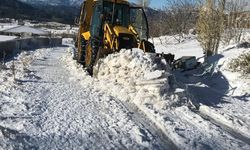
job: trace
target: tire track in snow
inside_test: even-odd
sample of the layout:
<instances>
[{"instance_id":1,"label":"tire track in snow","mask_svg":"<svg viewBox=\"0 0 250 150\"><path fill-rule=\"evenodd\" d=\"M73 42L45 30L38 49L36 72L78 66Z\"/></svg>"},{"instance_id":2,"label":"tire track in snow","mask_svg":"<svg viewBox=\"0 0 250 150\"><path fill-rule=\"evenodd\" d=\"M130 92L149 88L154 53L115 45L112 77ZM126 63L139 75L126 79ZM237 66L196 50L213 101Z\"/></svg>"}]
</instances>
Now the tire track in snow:
<instances>
[{"instance_id":1,"label":"tire track in snow","mask_svg":"<svg viewBox=\"0 0 250 150\"><path fill-rule=\"evenodd\" d=\"M95 87L96 89L104 92L105 93L109 93L114 99L114 101L123 107L123 109L127 110L131 119L135 121L142 129L144 128L147 130L142 130L143 133L148 133L146 132L152 133L153 136L155 141L159 141L163 146L164 144L164 149L178 149L178 145L177 147L164 132L154 123L136 106L130 103L124 101L115 96L109 92L105 89L99 87ZM83 79L83 80L83 84L85 84L84 82L87 82L88 84L90 86L98 86L99 82L99 81L92 77L83 75L77 76L82 73L85 74L82 68L77 68L76 63L75 61L69 60L70 64L67 65L67 68L72 71L72 75L79 79L80 80ZM66 55L67 58L62 58L63 63L64 62L66 61L67 63L67 59L72 59L67 57L69 57L69 55ZM90 82L88 83L88 82L88 78ZM80 67L82 66L77 66ZM87 78L85 79L82 78ZM91 83L94 82L96 83Z\"/></svg>"},{"instance_id":2,"label":"tire track in snow","mask_svg":"<svg viewBox=\"0 0 250 150\"><path fill-rule=\"evenodd\" d=\"M198 109L195 109L193 104L189 104L191 105L190 110L201 117L205 120L209 121L210 122L216 126L220 127L223 131L229 134L233 137L249 145L250 145L250 137L248 137L244 135L231 126L226 124L221 121L219 121L212 117L210 115L203 112ZM185 84L183 83L178 83L182 86L185 86ZM191 95L190 99L194 99ZM194 102L196 102L196 100L191 100ZM199 105L197 104L195 105L199 107ZM214 92L218 92L216 91L214 90Z\"/></svg>"},{"instance_id":3,"label":"tire track in snow","mask_svg":"<svg viewBox=\"0 0 250 150\"><path fill-rule=\"evenodd\" d=\"M228 133L235 138L240 140L244 142L249 145L250 145L250 138L243 135L235 129L228 125L224 124L220 122L208 115L198 111L197 110L195 111L191 109L193 112L200 116L204 119L209 121L215 125L218 126L224 131Z\"/></svg>"},{"instance_id":4,"label":"tire track in snow","mask_svg":"<svg viewBox=\"0 0 250 150\"><path fill-rule=\"evenodd\" d=\"M101 91L99 91L87 84L83 85L79 84L79 79L72 78L69 72L59 60L60 55L64 53L65 48L56 48L47 58L46 60L38 60L33 63L30 69L33 70L40 79L24 82L22 87L27 91L33 91L26 94L26 101L29 103L33 117L25 125L24 133L35 139L29 144L36 145L41 149L62 149L60 148L69 149L89 148L106 149L142 149L146 148L155 149L165 149L169 146L163 136L159 135L152 126L146 124L147 120L139 119L143 116L130 116L131 110L124 106L115 98ZM136 122L138 118L140 121Z\"/></svg>"},{"instance_id":5,"label":"tire track in snow","mask_svg":"<svg viewBox=\"0 0 250 150\"><path fill-rule=\"evenodd\" d=\"M186 92L190 100L191 100L189 105L189 109L194 113L198 115L205 120L211 123L216 126L217 126L221 129L226 133L227 133L233 137L249 145L250 147L250 137L248 137L242 134L234 128L233 127L222 122L220 122L207 114L203 113L200 110L199 112L199 108L195 108L195 107L199 107L199 104L192 103L192 102L196 102L195 98L191 95L191 93L187 87L186 89L187 85L186 84L180 81L178 82L175 81L178 86L182 87L187 90ZM211 89L218 94L222 94L220 93L218 93L218 91Z\"/></svg>"},{"instance_id":6,"label":"tire track in snow","mask_svg":"<svg viewBox=\"0 0 250 150\"><path fill-rule=\"evenodd\" d=\"M177 145L175 145L165 133L155 124L138 108L136 106L129 103L122 101L118 101L123 104L125 108L129 110L131 113L131 118L132 116L133 120L137 120L141 125L146 127L146 128L151 130L149 131L153 133L153 135L157 135L157 137L156 138L161 141L162 141L163 144L166 145L165 149L173 149L171 150L179 149Z\"/></svg>"}]
</instances>

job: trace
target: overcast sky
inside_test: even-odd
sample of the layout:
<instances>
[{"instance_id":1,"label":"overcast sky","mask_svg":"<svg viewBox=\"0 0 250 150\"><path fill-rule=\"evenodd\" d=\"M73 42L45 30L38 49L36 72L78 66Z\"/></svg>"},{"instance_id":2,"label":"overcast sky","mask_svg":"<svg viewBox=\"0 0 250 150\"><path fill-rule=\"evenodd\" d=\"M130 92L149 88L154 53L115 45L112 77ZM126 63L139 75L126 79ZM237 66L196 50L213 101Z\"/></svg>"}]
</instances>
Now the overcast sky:
<instances>
[{"instance_id":1,"label":"overcast sky","mask_svg":"<svg viewBox=\"0 0 250 150\"><path fill-rule=\"evenodd\" d=\"M164 0L151 0L150 7L160 9L158 8L162 8L164 4ZM132 2L138 2L135 0L128 0Z\"/></svg>"}]
</instances>

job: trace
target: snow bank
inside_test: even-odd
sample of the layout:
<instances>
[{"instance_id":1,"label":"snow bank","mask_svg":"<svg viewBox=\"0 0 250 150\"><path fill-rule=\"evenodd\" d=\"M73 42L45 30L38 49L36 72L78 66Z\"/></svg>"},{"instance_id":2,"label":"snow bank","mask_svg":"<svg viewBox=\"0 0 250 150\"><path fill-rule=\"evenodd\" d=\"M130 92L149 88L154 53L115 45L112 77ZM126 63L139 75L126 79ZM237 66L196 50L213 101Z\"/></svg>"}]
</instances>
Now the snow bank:
<instances>
[{"instance_id":1,"label":"snow bank","mask_svg":"<svg viewBox=\"0 0 250 150\"><path fill-rule=\"evenodd\" d=\"M51 49L38 49L34 51L25 51L21 52L18 56L14 58L14 60L6 62L2 64L0 64L0 89L6 86L9 87L16 83L15 82L24 77L30 77L30 78L34 77L33 72L27 69L34 60L39 59L43 59Z\"/></svg>"},{"instance_id":2,"label":"snow bank","mask_svg":"<svg viewBox=\"0 0 250 150\"><path fill-rule=\"evenodd\" d=\"M26 114L29 108L26 100L24 97L22 85L23 83L28 81L32 82L35 79L39 78L33 71L28 69L34 60L41 59L45 59L45 57L51 49L38 49L34 51L24 51L20 53L17 57L13 58L14 60L9 61L3 64L0 63L0 109L1 107L0 115L1 119L0 120L0 127L7 128L19 131L25 128L24 123L25 125L25 120L20 119L18 118L22 118L29 117L29 114ZM1 140L1 129L0 132L0 142Z\"/></svg>"},{"instance_id":3,"label":"snow bank","mask_svg":"<svg viewBox=\"0 0 250 150\"><path fill-rule=\"evenodd\" d=\"M176 124L170 123L164 119L169 115L173 116L174 115L168 112L171 111L170 107L174 107L184 100L177 94L170 94L169 91L170 91L169 82L170 70L168 66L164 61L158 58L151 54L145 54L142 50L138 49L131 50L122 50L118 53L112 54L101 60L95 69L99 71L96 76L97 80L93 82L96 87L107 92L121 100L128 102L137 107L142 112L166 135L177 145L182 148L187 147L188 143L187 139L177 134L176 133L175 128ZM178 122L177 125L181 125Z\"/></svg>"},{"instance_id":4,"label":"snow bank","mask_svg":"<svg viewBox=\"0 0 250 150\"><path fill-rule=\"evenodd\" d=\"M119 53L111 54L105 58L100 60L97 66L95 67L94 72L98 72L96 75L97 79L101 81L105 86L109 85L110 89L113 88L112 92L115 93L121 97L126 97L126 100L137 99L137 102L144 103L146 98L149 102L153 100L151 99L160 100L164 94L169 88L168 81L169 74L168 67L165 62L151 54L145 54L142 50L138 49L131 50L121 50Z\"/></svg>"}]
</instances>

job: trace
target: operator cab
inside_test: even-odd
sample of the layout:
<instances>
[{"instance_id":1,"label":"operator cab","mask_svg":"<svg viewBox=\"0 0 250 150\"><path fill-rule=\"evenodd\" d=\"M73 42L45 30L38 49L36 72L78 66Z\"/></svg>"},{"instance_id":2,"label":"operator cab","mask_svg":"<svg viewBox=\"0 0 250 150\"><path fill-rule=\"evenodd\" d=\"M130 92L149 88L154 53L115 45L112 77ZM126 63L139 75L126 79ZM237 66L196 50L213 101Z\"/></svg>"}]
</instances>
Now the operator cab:
<instances>
[{"instance_id":1,"label":"operator cab","mask_svg":"<svg viewBox=\"0 0 250 150\"><path fill-rule=\"evenodd\" d=\"M129 23L129 5L123 4L115 4L115 7L114 4L115 3L108 2L104 2L103 9L103 17L104 15L103 21L109 23L109 24L118 25L126 27L128 27ZM114 11L113 9L114 8Z\"/></svg>"},{"instance_id":2,"label":"operator cab","mask_svg":"<svg viewBox=\"0 0 250 150\"><path fill-rule=\"evenodd\" d=\"M138 38L142 40L148 40L148 36L149 36L147 19L143 9L140 7L132 7L128 4L115 3L107 1L98 1L95 6L91 23L91 35L94 36L99 37L103 35L103 27L104 23L107 23L113 26L120 26L128 28L130 24L131 25L132 25L138 34Z\"/></svg>"},{"instance_id":3,"label":"operator cab","mask_svg":"<svg viewBox=\"0 0 250 150\"><path fill-rule=\"evenodd\" d=\"M140 7L132 7L127 0L85 0L81 8L80 16L79 21L79 26L80 26L77 38L77 61L84 65L91 74L93 73L93 67L99 59L104 57L112 53L117 52L122 49L126 49L139 48L146 52L154 53L155 52L153 44L148 41L149 34L148 29L148 24L144 10Z\"/></svg>"},{"instance_id":4,"label":"operator cab","mask_svg":"<svg viewBox=\"0 0 250 150\"><path fill-rule=\"evenodd\" d=\"M139 38L144 40L148 40L149 36L148 25L146 16L144 10L140 7L131 7L130 10L130 23L135 29L139 35Z\"/></svg>"}]
</instances>

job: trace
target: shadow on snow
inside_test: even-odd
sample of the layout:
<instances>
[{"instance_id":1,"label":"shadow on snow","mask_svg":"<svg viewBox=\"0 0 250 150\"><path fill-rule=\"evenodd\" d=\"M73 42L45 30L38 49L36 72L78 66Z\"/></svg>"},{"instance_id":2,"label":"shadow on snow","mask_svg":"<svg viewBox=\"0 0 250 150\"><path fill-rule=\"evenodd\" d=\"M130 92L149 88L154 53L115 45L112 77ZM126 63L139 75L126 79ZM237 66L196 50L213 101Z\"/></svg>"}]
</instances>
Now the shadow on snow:
<instances>
[{"instance_id":1,"label":"shadow on snow","mask_svg":"<svg viewBox=\"0 0 250 150\"><path fill-rule=\"evenodd\" d=\"M188 91L193 97L192 99L193 103L199 104L200 103L205 105L214 107L218 107L217 105L221 103L230 103L229 100L233 98L244 101L248 101L247 98L249 98L250 94L246 94L241 96L234 97L230 96L229 92L230 93L233 93L236 88L237 90L237 87L232 87L227 79L222 73L220 70L220 66L218 65L218 61L225 56L218 54L218 55L212 56L204 63L198 68L197 69L185 72L175 71L174 72L175 77L178 82L180 81L186 85Z\"/></svg>"}]
</instances>

